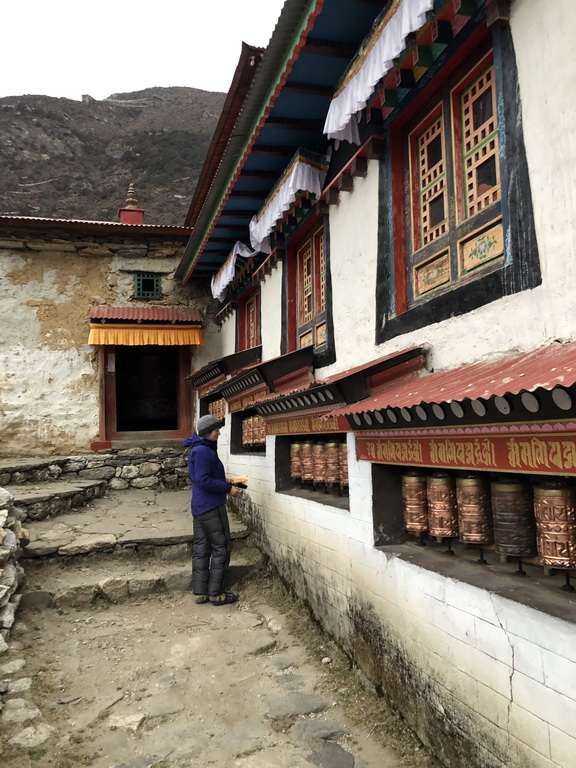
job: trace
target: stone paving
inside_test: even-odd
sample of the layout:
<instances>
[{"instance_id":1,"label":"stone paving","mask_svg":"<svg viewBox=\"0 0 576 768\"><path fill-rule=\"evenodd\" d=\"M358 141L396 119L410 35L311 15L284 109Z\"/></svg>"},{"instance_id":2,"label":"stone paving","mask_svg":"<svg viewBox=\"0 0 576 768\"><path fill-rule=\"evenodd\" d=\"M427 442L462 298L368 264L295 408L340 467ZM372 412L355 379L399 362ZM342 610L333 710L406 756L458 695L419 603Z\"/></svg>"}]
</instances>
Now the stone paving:
<instances>
[{"instance_id":1,"label":"stone paving","mask_svg":"<svg viewBox=\"0 0 576 768\"><path fill-rule=\"evenodd\" d=\"M364 693L336 648L313 627L302 608L298 608L298 630L310 623L310 636L316 638L313 650L295 637L281 605L274 601L280 585L264 568L259 551L245 539L248 533L240 521L231 522L235 542L229 586L240 589L241 602L228 606L196 605L189 590L191 527L188 491L163 492L132 489L91 501L86 507L52 519L30 522L31 543L22 562L26 572L25 585L7 649L0 657L0 764L16 768L71 768L77 766L104 768L311 768L432 768L434 764L397 719L401 740L375 738L384 721L394 717L371 693ZM333 676L337 657L344 674ZM350 718L350 701L355 702L354 717Z\"/></svg>"}]
</instances>

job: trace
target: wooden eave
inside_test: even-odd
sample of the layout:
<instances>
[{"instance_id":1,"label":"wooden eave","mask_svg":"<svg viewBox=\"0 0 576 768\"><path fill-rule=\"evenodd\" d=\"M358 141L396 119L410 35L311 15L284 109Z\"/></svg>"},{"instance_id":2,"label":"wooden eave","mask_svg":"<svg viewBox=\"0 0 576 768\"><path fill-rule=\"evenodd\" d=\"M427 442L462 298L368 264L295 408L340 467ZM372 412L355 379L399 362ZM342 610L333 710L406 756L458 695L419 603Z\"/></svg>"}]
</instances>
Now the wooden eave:
<instances>
[{"instance_id":1,"label":"wooden eave","mask_svg":"<svg viewBox=\"0 0 576 768\"><path fill-rule=\"evenodd\" d=\"M255 73L262 57L265 48L251 46L243 41L240 58L233 77L230 89L224 103L220 117L216 126L186 219L186 226L192 227L195 225L227 145Z\"/></svg>"}]
</instances>

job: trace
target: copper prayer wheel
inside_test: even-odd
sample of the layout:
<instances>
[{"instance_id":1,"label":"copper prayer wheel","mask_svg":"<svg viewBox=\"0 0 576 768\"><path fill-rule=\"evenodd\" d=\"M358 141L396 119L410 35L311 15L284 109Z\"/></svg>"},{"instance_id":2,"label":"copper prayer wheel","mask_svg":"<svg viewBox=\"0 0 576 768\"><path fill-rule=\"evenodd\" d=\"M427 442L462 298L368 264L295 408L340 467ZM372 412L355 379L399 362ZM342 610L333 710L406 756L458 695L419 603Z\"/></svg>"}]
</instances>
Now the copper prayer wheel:
<instances>
[{"instance_id":1,"label":"copper prayer wheel","mask_svg":"<svg viewBox=\"0 0 576 768\"><path fill-rule=\"evenodd\" d=\"M257 432L256 437L256 442L262 445L266 443L266 426L265 421L263 417L256 417Z\"/></svg>"},{"instance_id":2,"label":"copper prayer wheel","mask_svg":"<svg viewBox=\"0 0 576 768\"><path fill-rule=\"evenodd\" d=\"M491 495L494 529L495 551L501 554L519 557L530 557L536 555L536 532L532 496L530 488L527 484L515 481L496 481L491 484Z\"/></svg>"},{"instance_id":3,"label":"copper prayer wheel","mask_svg":"<svg viewBox=\"0 0 576 768\"><path fill-rule=\"evenodd\" d=\"M437 473L427 478L427 492L429 516L429 534L436 537L458 537L458 518L455 488L453 479L447 475Z\"/></svg>"},{"instance_id":4,"label":"copper prayer wheel","mask_svg":"<svg viewBox=\"0 0 576 768\"><path fill-rule=\"evenodd\" d=\"M348 461L347 442L345 441L340 444L339 455L339 460L340 482L341 487L344 486L348 486L349 481L348 478Z\"/></svg>"},{"instance_id":5,"label":"copper prayer wheel","mask_svg":"<svg viewBox=\"0 0 576 768\"><path fill-rule=\"evenodd\" d=\"M536 537L539 563L546 566L557 568L576 568L576 514L575 509L576 495L574 487L559 484L555 486L549 484L534 488L534 510L536 521Z\"/></svg>"},{"instance_id":6,"label":"copper prayer wheel","mask_svg":"<svg viewBox=\"0 0 576 768\"><path fill-rule=\"evenodd\" d=\"M493 530L491 505L489 488L485 478L478 476L456 479L456 492L458 516L458 531L459 541L476 544L489 544L493 542Z\"/></svg>"},{"instance_id":7,"label":"copper prayer wheel","mask_svg":"<svg viewBox=\"0 0 576 768\"><path fill-rule=\"evenodd\" d=\"M301 460L302 443L296 442L291 444L290 449L290 472L292 480L300 480L302 475Z\"/></svg>"},{"instance_id":8,"label":"copper prayer wheel","mask_svg":"<svg viewBox=\"0 0 576 768\"><path fill-rule=\"evenodd\" d=\"M314 481L313 447L313 441L305 441L302 443L301 454L301 478L303 482Z\"/></svg>"},{"instance_id":9,"label":"copper prayer wheel","mask_svg":"<svg viewBox=\"0 0 576 768\"><path fill-rule=\"evenodd\" d=\"M326 483L329 485L333 485L340 482L340 458L339 454L340 450L340 443L336 442L330 442L326 444Z\"/></svg>"},{"instance_id":10,"label":"copper prayer wheel","mask_svg":"<svg viewBox=\"0 0 576 768\"><path fill-rule=\"evenodd\" d=\"M326 447L324 442L317 442L313 444L313 459L314 485L316 486L325 484L326 480Z\"/></svg>"},{"instance_id":11,"label":"copper prayer wheel","mask_svg":"<svg viewBox=\"0 0 576 768\"><path fill-rule=\"evenodd\" d=\"M248 442L248 420L244 419L241 426L242 432L242 444L247 446Z\"/></svg>"},{"instance_id":12,"label":"copper prayer wheel","mask_svg":"<svg viewBox=\"0 0 576 768\"><path fill-rule=\"evenodd\" d=\"M428 511L427 488L426 478L422 475L414 473L409 473L402 476L402 495L404 503L403 509L406 529L409 533L420 534L428 530Z\"/></svg>"}]
</instances>

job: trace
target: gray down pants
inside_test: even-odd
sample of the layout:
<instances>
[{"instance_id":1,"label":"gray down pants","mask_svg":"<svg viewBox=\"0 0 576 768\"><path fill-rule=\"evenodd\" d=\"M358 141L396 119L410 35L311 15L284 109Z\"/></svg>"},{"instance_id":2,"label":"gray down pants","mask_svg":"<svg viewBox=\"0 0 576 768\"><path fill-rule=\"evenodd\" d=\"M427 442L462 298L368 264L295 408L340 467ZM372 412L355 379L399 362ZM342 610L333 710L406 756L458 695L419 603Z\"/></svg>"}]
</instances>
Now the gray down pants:
<instances>
[{"instance_id":1,"label":"gray down pants","mask_svg":"<svg viewBox=\"0 0 576 768\"><path fill-rule=\"evenodd\" d=\"M192 590L195 595L202 595L217 596L223 592L224 579L229 563L231 551L231 539L229 522L225 506L221 505L200 515L193 515L193 522L192 583Z\"/></svg>"}]
</instances>

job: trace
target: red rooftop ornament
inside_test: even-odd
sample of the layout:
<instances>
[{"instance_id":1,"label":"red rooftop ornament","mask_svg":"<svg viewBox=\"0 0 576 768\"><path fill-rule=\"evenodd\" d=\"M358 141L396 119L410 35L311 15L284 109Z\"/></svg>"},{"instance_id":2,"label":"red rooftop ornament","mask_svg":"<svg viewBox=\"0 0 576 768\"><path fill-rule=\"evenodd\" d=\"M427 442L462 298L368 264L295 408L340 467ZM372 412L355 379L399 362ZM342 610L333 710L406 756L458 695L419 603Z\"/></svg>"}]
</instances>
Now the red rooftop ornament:
<instances>
[{"instance_id":1,"label":"red rooftop ornament","mask_svg":"<svg viewBox=\"0 0 576 768\"><path fill-rule=\"evenodd\" d=\"M119 209L119 219L121 224L140 225L144 223L144 209L138 208L137 205L137 200L133 184L131 182L128 188L127 197L125 203L125 207Z\"/></svg>"}]
</instances>

